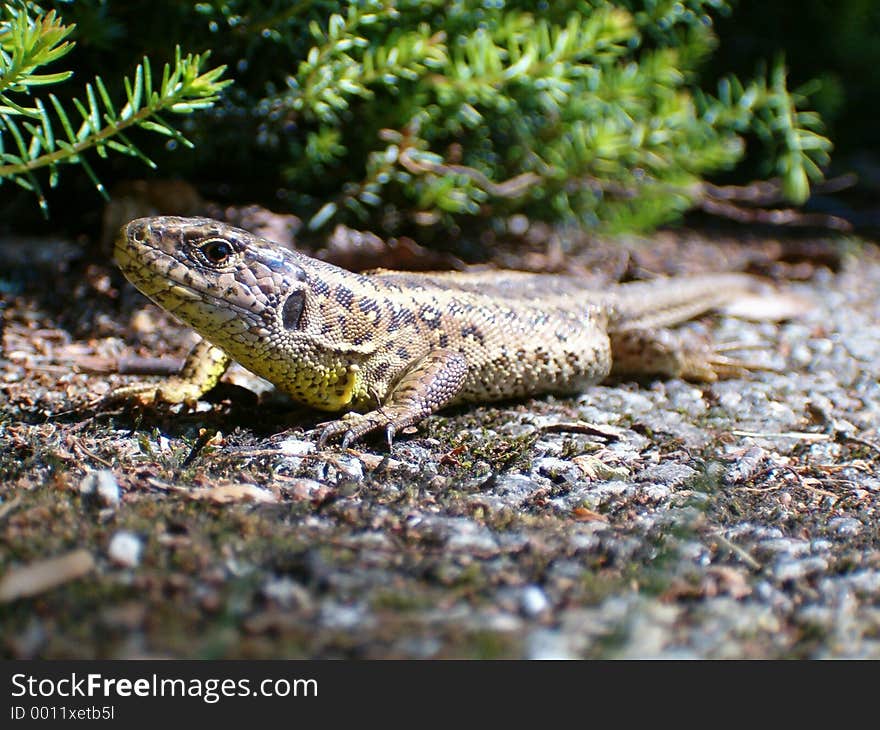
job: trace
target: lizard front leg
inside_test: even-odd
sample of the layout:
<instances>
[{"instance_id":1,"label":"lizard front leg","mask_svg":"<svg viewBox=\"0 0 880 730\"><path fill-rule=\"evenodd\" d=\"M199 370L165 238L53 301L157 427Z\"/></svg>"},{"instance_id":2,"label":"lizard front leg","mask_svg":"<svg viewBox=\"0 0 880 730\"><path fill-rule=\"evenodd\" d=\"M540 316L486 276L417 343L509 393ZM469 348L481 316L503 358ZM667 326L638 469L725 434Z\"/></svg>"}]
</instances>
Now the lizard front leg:
<instances>
[{"instance_id":1,"label":"lizard front leg","mask_svg":"<svg viewBox=\"0 0 880 730\"><path fill-rule=\"evenodd\" d=\"M204 394L216 385L231 363L230 357L222 350L204 340L200 340L191 350L178 374L167 378L160 383L138 383L117 388L109 392L101 401L114 401L132 399L146 405L158 403L172 404L185 403L191 406Z\"/></svg>"},{"instance_id":2,"label":"lizard front leg","mask_svg":"<svg viewBox=\"0 0 880 730\"><path fill-rule=\"evenodd\" d=\"M468 370L467 360L463 354L457 351L443 349L432 352L412 366L402 377L383 403L375 410L362 414L350 413L341 419L330 422L325 426L318 440L320 448L330 439L344 432L341 447L345 448L368 433L384 428L389 445L397 431L420 421L450 403L459 392L465 380Z\"/></svg>"}]
</instances>

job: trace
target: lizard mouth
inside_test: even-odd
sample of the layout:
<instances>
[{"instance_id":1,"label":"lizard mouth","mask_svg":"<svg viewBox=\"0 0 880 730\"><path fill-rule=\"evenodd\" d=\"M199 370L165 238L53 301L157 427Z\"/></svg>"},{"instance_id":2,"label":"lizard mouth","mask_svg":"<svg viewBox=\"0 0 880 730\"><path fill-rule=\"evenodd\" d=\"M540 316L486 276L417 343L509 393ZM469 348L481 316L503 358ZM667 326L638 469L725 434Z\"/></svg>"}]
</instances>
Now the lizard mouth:
<instances>
[{"instance_id":1,"label":"lizard mouth","mask_svg":"<svg viewBox=\"0 0 880 730\"><path fill-rule=\"evenodd\" d=\"M187 314L195 310L199 312L199 319L203 321L205 315L217 315L223 312L227 312L244 321L256 324L261 321L259 314L255 309L243 306L230 298L221 297L202 288L176 280L169 279L163 288L149 293L145 292L149 297L185 321L195 324L192 317ZM233 317L217 317L219 323L223 323Z\"/></svg>"}]
</instances>

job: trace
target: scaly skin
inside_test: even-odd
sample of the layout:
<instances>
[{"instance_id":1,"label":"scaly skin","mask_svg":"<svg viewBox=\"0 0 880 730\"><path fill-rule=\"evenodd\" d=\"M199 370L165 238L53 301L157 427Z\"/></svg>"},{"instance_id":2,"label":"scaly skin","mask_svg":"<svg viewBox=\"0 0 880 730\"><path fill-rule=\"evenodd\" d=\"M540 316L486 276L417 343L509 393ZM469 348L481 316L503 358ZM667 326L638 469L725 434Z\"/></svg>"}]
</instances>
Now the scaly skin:
<instances>
[{"instance_id":1,"label":"scaly skin","mask_svg":"<svg viewBox=\"0 0 880 730\"><path fill-rule=\"evenodd\" d=\"M751 287L751 277L730 274L623 284L608 291L587 290L576 277L503 271L425 274L383 271L361 276L303 255L217 221L201 218L154 217L134 220L121 230L114 253L123 273L143 293L197 331L204 339L191 353L181 373L162 384L126 386L110 394L116 397L136 397L145 402L192 402L215 385L233 359L304 404L323 410L350 413L324 427L320 441L342 434L345 447L369 432L385 429L389 443L397 431L452 403L489 401L545 393L575 393L615 372L712 380L731 371L730 363L705 346L685 347L663 328L733 300Z\"/></svg>"}]
</instances>

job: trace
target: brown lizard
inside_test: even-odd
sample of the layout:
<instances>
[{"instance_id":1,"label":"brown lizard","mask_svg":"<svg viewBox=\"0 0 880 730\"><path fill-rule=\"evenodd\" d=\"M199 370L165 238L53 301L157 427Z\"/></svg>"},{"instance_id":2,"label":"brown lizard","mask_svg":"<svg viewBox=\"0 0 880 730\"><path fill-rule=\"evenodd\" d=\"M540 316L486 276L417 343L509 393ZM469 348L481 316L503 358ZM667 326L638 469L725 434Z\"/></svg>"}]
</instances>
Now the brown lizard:
<instances>
[{"instance_id":1,"label":"brown lizard","mask_svg":"<svg viewBox=\"0 0 880 730\"><path fill-rule=\"evenodd\" d=\"M126 277L144 294L197 331L204 339L192 350L179 374L160 383L125 386L110 393L114 397L136 397L143 402L192 403L216 384L233 359L302 403L326 411L349 412L324 427L318 443L341 434L344 447L371 432L384 429L390 443L395 433L454 403L490 401L545 393L574 394L612 374L668 376L710 381L742 370L707 344L686 345L665 328L736 300L754 289L754 278L741 274L720 274L626 283L602 291L587 289L577 277L508 271L411 273L382 270L359 275L293 251L217 221L203 218L153 217L134 220L122 229L115 245L115 256Z\"/></svg>"}]
</instances>

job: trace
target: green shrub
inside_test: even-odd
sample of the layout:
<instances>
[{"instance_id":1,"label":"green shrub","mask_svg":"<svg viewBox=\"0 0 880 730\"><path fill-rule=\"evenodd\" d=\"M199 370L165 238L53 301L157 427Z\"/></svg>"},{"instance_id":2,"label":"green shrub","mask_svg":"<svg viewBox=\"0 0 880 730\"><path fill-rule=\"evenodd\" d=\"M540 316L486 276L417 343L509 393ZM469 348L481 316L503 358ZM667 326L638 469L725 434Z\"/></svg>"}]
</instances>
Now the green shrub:
<instances>
[{"instance_id":1,"label":"green shrub","mask_svg":"<svg viewBox=\"0 0 880 730\"><path fill-rule=\"evenodd\" d=\"M50 187L58 184L58 169L61 164L80 164L103 194L104 189L83 153L93 149L104 158L110 151L138 157L150 166L155 166L126 135L126 129L137 127L171 137L188 146L190 142L160 116L159 112L186 114L211 105L226 82L217 81L225 69L221 67L202 73L201 68L208 54L183 56L176 48L173 67L165 66L161 78L155 80L149 58L136 66L133 76L123 78L127 101L120 107L113 102L100 75L85 86L85 101L73 97L75 123L56 95L37 96L37 88L58 84L70 78L74 72L37 73L44 67L67 55L75 45L68 39L75 27L63 24L54 11L45 12L33 3L4 3L0 9L0 183L13 182L35 193L45 211L46 203L36 171L47 167Z\"/></svg>"},{"instance_id":2,"label":"green shrub","mask_svg":"<svg viewBox=\"0 0 880 730\"><path fill-rule=\"evenodd\" d=\"M250 197L258 193L305 219L316 234L340 221L386 233L482 227L517 211L536 218L615 230L645 229L674 218L702 196L705 177L733 167L743 157L746 138L762 141L770 175L779 176L787 199L798 204L809 196L809 181L819 179L830 147L816 114L803 110L804 99L788 90L782 61L746 83L726 76L713 95L700 90L698 72L714 48L713 16L729 10L724 0L353 0L349 2L228 0L187 4L160 0L115 4L84 0L55 7L91 32L81 63L91 70L127 68L133 50L153 56L183 40L196 51L212 49L237 78L213 109L187 120L182 129L199 145L194 152L160 160L167 170L200 180L227 183Z\"/></svg>"}]
</instances>

